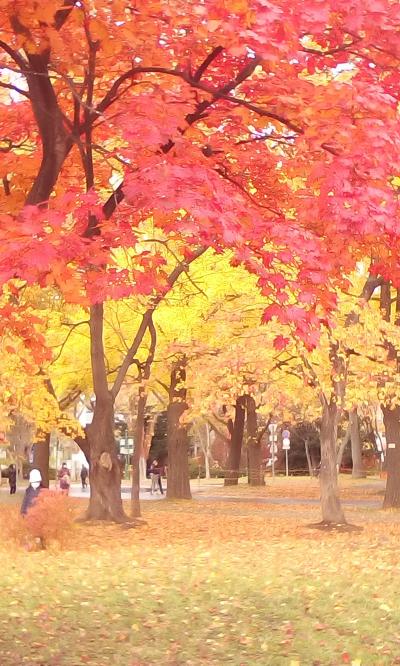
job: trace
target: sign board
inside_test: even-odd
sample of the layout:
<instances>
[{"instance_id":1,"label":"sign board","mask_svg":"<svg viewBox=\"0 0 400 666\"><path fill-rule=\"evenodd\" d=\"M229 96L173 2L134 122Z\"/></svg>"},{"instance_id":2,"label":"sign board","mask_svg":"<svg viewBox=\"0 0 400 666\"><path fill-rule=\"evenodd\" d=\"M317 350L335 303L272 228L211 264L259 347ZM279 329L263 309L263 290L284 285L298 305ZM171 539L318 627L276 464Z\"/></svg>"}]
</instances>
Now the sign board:
<instances>
[{"instance_id":1,"label":"sign board","mask_svg":"<svg viewBox=\"0 0 400 666\"><path fill-rule=\"evenodd\" d=\"M269 441L272 442L276 442L278 438L277 434L273 433L275 434L270 434L269 437Z\"/></svg>"},{"instance_id":2,"label":"sign board","mask_svg":"<svg viewBox=\"0 0 400 666\"><path fill-rule=\"evenodd\" d=\"M288 437L284 437L283 440L283 447L282 445L283 450L290 450L290 439Z\"/></svg>"},{"instance_id":3,"label":"sign board","mask_svg":"<svg viewBox=\"0 0 400 666\"><path fill-rule=\"evenodd\" d=\"M285 439L290 439L290 431L286 429L282 431L282 438Z\"/></svg>"},{"instance_id":4,"label":"sign board","mask_svg":"<svg viewBox=\"0 0 400 666\"><path fill-rule=\"evenodd\" d=\"M271 423L270 425L269 423L268 429L271 434L275 434L275 433L277 429L277 424L275 423Z\"/></svg>"},{"instance_id":5,"label":"sign board","mask_svg":"<svg viewBox=\"0 0 400 666\"><path fill-rule=\"evenodd\" d=\"M388 448L390 449L394 449L396 448L396 444L394 443L388 443Z\"/></svg>"},{"instance_id":6,"label":"sign board","mask_svg":"<svg viewBox=\"0 0 400 666\"><path fill-rule=\"evenodd\" d=\"M272 443L269 447L271 455L272 454L273 454L277 452L277 445L274 443Z\"/></svg>"}]
</instances>

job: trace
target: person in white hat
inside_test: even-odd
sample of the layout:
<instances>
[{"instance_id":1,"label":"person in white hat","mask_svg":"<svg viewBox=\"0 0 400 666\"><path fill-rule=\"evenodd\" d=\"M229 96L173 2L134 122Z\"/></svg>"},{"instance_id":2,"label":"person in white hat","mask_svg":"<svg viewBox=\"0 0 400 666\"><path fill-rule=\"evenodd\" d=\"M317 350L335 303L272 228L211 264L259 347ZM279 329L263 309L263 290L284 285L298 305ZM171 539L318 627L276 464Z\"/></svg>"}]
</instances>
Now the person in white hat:
<instances>
[{"instance_id":1,"label":"person in white hat","mask_svg":"<svg viewBox=\"0 0 400 666\"><path fill-rule=\"evenodd\" d=\"M42 488L42 484L41 483L42 479L40 471L38 469L34 469L30 471L29 480L30 483L25 493L21 507L21 514L26 515L29 509L32 505L40 493Z\"/></svg>"}]
</instances>

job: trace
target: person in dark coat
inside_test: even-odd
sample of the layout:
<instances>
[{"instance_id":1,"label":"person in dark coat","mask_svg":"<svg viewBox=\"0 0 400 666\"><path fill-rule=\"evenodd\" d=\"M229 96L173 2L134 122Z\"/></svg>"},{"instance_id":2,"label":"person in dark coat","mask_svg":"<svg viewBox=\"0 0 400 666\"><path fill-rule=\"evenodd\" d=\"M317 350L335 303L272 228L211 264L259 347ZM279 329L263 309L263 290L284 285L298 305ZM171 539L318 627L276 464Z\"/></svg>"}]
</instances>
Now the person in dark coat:
<instances>
[{"instance_id":1,"label":"person in dark coat","mask_svg":"<svg viewBox=\"0 0 400 666\"><path fill-rule=\"evenodd\" d=\"M82 465L80 476L81 476L82 488L82 490L85 490L87 486L88 470L86 466L84 465Z\"/></svg>"},{"instance_id":2,"label":"person in dark coat","mask_svg":"<svg viewBox=\"0 0 400 666\"><path fill-rule=\"evenodd\" d=\"M163 471L157 460L154 460L150 468L150 475L152 483L151 488L152 495L154 491L156 491L158 484L161 494L164 494L161 478L162 472Z\"/></svg>"},{"instance_id":3,"label":"person in dark coat","mask_svg":"<svg viewBox=\"0 0 400 666\"><path fill-rule=\"evenodd\" d=\"M32 469L30 473L29 478L30 483L25 493L21 507L21 514L25 516L34 503L36 499L39 495L42 489L42 485L41 483L42 479L40 471L36 469Z\"/></svg>"},{"instance_id":4,"label":"person in dark coat","mask_svg":"<svg viewBox=\"0 0 400 666\"><path fill-rule=\"evenodd\" d=\"M16 467L14 464L10 464L8 470L8 478L10 489L10 494L15 494L16 492L16 480L17 476Z\"/></svg>"}]
</instances>

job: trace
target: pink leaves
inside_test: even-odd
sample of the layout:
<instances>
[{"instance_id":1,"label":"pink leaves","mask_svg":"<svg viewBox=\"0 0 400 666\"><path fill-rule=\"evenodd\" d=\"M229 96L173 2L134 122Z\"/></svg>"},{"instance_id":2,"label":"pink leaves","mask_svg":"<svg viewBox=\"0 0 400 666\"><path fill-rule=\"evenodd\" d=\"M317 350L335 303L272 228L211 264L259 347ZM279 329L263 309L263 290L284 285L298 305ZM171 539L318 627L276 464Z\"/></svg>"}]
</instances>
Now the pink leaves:
<instances>
[{"instance_id":1,"label":"pink leaves","mask_svg":"<svg viewBox=\"0 0 400 666\"><path fill-rule=\"evenodd\" d=\"M274 348L280 351L286 348L289 343L290 343L290 339L281 335L278 335L274 340L273 344Z\"/></svg>"}]
</instances>

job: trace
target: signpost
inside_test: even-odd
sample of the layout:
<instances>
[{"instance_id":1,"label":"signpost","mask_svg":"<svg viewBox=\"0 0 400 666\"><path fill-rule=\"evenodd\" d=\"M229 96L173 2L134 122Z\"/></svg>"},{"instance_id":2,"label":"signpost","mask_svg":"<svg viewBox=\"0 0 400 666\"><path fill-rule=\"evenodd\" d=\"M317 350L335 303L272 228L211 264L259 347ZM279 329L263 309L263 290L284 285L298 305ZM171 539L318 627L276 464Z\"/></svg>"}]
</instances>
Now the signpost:
<instances>
[{"instance_id":1,"label":"signpost","mask_svg":"<svg viewBox=\"0 0 400 666\"><path fill-rule=\"evenodd\" d=\"M125 455L125 474L126 478L129 478L129 458L133 455L134 449L134 439L129 437L120 438L120 454Z\"/></svg>"},{"instance_id":2,"label":"signpost","mask_svg":"<svg viewBox=\"0 0 400 666\"><path fill-rule=\"evenodd\" d=\"M288 430L283 430L282 433L282 439L283 445L282 447L285 452L286 471L286 475L288 478L288 452L290 449L290 431Z\"/></svg>"},{"instance_id":3,"label":"signpost","mask_svg":"<svg viewBox=\"0 0 400 666\"><path fill-rule=\"evenodd\" d=\"M277 423L272 423L268 426L269 434L270 449L271 457L271 463L272 477L276 476L275 475L275 455L277 451Z\"/></svg>"}]
</instances>

